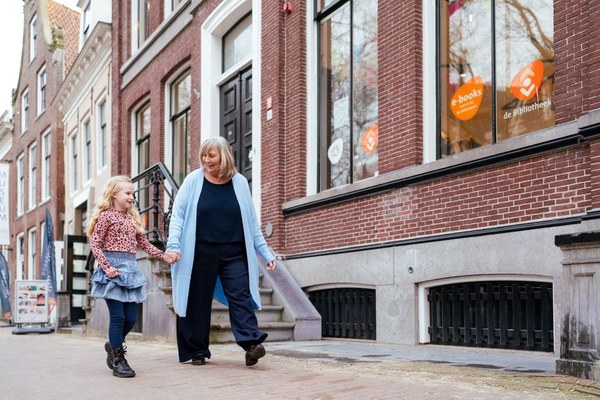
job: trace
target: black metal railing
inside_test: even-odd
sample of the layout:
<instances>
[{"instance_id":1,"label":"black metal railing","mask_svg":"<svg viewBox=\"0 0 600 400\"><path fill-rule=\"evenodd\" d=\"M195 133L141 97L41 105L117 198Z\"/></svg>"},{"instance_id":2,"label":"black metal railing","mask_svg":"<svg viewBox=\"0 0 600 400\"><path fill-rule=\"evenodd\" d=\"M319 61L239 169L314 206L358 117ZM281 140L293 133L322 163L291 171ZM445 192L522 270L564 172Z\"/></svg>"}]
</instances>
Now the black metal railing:
<instances>
[{"instance_id":1,"label":"black metal railing","mask_svg":"<svg viewBox=\"0 0 600 400\"><path fill-rule=\"evenodd\" d=\"M347 288L334 288L310 292L308 294L309 298L321 316L322 320L322 337L328 337L362 339L376 340L376 313L375 290L371 289Z\"/></svg>"},{"instance_id":2,"label":"black metal railing","mask_svg":"<svg viewBox=\"0 0 600 400\"><path fill-rule=\"evenodd\" d=\"M146 229L148 235L148 239L154 244L164 249L166 246L169 226L172 210L173 202L179 188L166 166L161 162L159 162L131 179L135 187L135 197L139 212Z\"/></svg>"},{"instance_id":3,"label":"black metal railing","mask_svg":"<svg viewBox=\"0 0 600 400\"><path fill-rule=\"evenodd\" d=\"M493 281L489 282L471 282L440 286L431 288L428 296L430 312L430 322L429 331L431 343L439 344L546 351L553 352L553 321L552 284L543 282L509 281Z\"/></svg>"}]
</instances>

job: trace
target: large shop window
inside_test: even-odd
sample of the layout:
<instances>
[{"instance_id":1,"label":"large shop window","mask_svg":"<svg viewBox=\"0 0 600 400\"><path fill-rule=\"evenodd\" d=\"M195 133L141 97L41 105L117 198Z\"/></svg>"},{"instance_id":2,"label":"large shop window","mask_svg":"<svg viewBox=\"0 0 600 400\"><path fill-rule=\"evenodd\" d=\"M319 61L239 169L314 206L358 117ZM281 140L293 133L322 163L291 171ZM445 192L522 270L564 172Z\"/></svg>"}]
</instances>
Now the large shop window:
<instances>
[{"instance_id":1,"label":"large shop window","mask_svg":"<svg viewBox=\"0 0 600 400\"><path fill-rule=\"evenodd\" d=\"M378 170L378 115L377 86L378 82L377 41L378 36L377 2L366 0L317 0L316 15L319 32L319 189L324 190L375 176Z\"/></svg>"},{"instance_id":2,"label":"large shop window","mask_svg":"<svg viewBox=\"0 0 600 400\"><path fill-rule=\"evenodd\" d=\"M439 23L438 74L438 158L554 126L555 122L554 103L554 75L553 0L445 0L439 2L438 13Z\"/></svg>"}]
</instances>

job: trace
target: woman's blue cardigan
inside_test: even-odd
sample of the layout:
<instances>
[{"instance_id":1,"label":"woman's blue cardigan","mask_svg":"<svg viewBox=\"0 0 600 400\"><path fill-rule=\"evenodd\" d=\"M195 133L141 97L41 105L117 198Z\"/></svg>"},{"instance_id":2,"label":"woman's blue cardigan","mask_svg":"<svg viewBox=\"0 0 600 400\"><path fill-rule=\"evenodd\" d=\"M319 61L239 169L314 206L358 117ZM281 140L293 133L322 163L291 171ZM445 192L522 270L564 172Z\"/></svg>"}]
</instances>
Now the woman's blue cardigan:
<instances>
[{"instance_id":1,"label":"woman's blue cardigan","mask_svg":"<svg viewBox=\"0 0 600 400\"><path fill-rule=\"evenodd\" d=\"M176 196L173 206L166 251L179 252L181 256L180 260L172 266L172 290L174 310L181 317L185 317L187 308L188 296L190 289L190 282L194 257L197 215L197 206L204 180L204 169L197 169L186 176ZM257 256L265 263L269 262L275 259L266 242L259 226L249 187L248 180L237 172L232 179L235 194L240 206L242 219L249 274L249 285L255 310L261 308L259 288L259 270ZM228 305L220 280L218 278L213 297L223 304Z\"/></svg>"}]
</instances>

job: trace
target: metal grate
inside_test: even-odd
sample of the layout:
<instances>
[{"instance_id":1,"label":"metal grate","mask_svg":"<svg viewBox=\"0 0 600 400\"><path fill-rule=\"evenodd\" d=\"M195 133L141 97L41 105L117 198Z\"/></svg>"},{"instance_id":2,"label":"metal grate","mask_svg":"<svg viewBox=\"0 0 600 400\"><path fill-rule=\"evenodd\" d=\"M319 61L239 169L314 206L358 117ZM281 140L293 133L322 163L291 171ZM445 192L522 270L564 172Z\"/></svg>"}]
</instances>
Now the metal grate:
<instances>
[{"instance_id":1,"label":"metal grate","mask_svg":"<svg viewBox=\"0 0 600 400\"><path fill-rule=\"evenodd\" d=\"M322 337L347 338L376 340L376 323L375 290L371 289L343 288L336 288L310 292L308 297L322 317Z\"/></svg>"},{"instance_id":2,"label":"metal grate","mask_svg":"<svg viewBox=\"0 0 600 400\"><path fill-rule=\"evenodd\" d=\"M431 343L470 346L531 350L553 352L553 325L552 284L540 282L504 281L492 281L490 282L475 282L447 285L431 288L428 296L430 311L430 322L429 331Z\"/></svg>"}]
</instances>

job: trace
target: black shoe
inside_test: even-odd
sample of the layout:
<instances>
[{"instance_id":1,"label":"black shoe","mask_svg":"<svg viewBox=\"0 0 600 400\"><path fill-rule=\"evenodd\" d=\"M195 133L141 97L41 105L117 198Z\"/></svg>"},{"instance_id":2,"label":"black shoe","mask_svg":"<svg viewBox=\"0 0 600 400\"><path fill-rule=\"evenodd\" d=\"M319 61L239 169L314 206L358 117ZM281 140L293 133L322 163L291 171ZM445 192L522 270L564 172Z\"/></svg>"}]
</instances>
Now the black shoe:
<instances>
[{"instance_id":1,"label":"black shoe","mask_svg":"<svg viewBox=\"0 0 600 400\"><path fill-rule=\"evenodd\" d=\"M196 355L192 357L192 362L191 360L192 365L205 365L206 363L205 356L203 355Z\"/></svg>"},{"instance_id":2,"label":"black shoe","mask_svg":"<svg viewBox=\"0 0 600 400\"><path fill-rule=\"evenodd\" d=\"M257 364L259 359L265 356L266 352L265 348L260 344L258 344L250 347L246 352L245 359L246 357L246 366L252 366L256 364Z\"/></svg>"},{"instance_id":3,"label":"black shoe","mask_svg":"<svg viewBox=\"0 0 600 400\"><path fill-rule=\"evenodd\" d=\"M112 350L114 367L113 365L113 376L124 378L128 378L133 377L136 375L130 366L125 358L126 351L124 347L120 347Z\"/></svg>"},{"instance_id":4,"label":"black shoe","mask_svg":"<svg viewBox=\"0 0 600 400\"><path fill-rule=\"evenodd\" d=\"M105 352L107 353L106 360L106 364L110 370L113 370L113 360L112 349L109 341L107 341L104 346Z\"/></svg>"}]
</instances>

